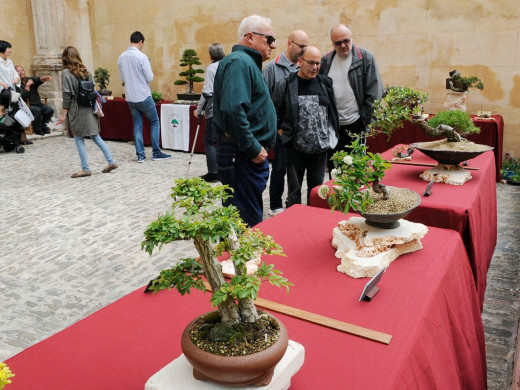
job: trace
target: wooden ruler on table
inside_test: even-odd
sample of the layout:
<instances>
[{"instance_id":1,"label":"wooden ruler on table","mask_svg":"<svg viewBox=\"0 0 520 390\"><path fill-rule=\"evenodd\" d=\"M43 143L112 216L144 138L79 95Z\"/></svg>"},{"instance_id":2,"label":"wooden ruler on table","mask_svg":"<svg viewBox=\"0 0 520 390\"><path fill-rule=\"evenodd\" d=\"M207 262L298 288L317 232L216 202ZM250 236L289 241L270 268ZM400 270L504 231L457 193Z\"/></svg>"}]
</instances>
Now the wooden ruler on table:
<instances>
[{"instance_id":1,"label":"wooden ruler on table","mask_svg":"<svg viewBox=\"0 0 520 390\"><path fill-rule=\"evenodd\" d=\"M260 298L255 299L255 305L267 309L309 322L346 333L388 345L392 339L392 335L380 332L337 320L317 314L292 307ZM205 282L206 290L211 292L211 288L207 282Z\"/></svg>"}]
</instances>

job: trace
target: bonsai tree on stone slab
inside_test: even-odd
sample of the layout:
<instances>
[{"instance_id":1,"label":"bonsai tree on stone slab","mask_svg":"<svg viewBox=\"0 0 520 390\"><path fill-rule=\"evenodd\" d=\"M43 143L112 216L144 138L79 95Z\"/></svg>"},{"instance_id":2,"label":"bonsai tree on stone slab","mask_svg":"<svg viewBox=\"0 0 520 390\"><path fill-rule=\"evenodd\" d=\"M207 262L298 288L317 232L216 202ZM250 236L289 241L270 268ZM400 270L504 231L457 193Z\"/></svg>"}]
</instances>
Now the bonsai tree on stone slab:
<instances>
[{"instance_id":1,"label":"bonsai tree on stone slab","mask_svg":"<svg viewBox=\"0 0 520 390\"><path fill-rule=\"evenodd\" d=\"M191 49L186 49L183 53L180 62L179 66L184 67L188 67L188 69L179 73L179 76L185 77L185 80L178 80L174 81L174 85L187 85L186 93L192 94L194 93L193 84L199 82L203 82L205 79L197 75L205 72L201 69L194 69L193 66L196 65L202 65L198 56L195 50Z\"/></svg>"},{"instance_id":2,"label":"bonsai tree on stone slab","mask_svg":"<svg viewBox=\"0 0 520 390\"><path fill-rule=\"evenodd\" d=\"M272 265L262 262L255 274L247 274L246 263L250 260L265 254L274 255L283 255L282 248L276 244L271 236L267 236L257 229L248 229L234 206L222 206L221 202L230 196L228 185L211 186L201 178L189 178L177 179L171 193L173 199L172 211L158 217L156 221L152 222L145 232L145 238L141 245L151 256L154 249L168 243L183 240L192 240L200 258L183 258L170 268L161 271L159 276L151 283L149 289L155 292L174 287L182 296L194 288L205 291L203 276L207 279L213 292L211 299L212 305L218 307L223 324L230 325L255 322L260 318L254 304L261 283L265 281L288 290L292 284ZM229 253L234 265L235 275L229 282L223 277L221 266L217 258L225 253Z\"/></svg>"}]
</instances>

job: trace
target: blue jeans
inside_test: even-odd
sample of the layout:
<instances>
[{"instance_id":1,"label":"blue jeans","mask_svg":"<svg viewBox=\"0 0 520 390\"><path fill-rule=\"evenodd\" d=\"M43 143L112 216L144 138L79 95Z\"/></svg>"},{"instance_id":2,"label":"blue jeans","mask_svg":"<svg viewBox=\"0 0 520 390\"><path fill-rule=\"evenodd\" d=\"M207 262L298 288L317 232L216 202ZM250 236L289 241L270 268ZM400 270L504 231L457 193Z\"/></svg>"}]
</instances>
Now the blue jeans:
<instances>
[{"instance_id":1,"label":"blue jeans","mask_svg":"<svg viewBox=\"0 0 520 390\"><path fill-rule=\"evenodd\" d=\"M204 141L205 151L207 163L207 168L209 173L218 173L217 158L217 147L216 149L217 141L217 135L215 130L212 125L212 117L206 118L205 127Z\"/></svg>"},{"instance_id":2,"label":"blue jeans","mask_svg":"<svg viewBox=\"0 0 520 390\"><path fill-rule=\"evenodd\" d=\"M271 168L272 169L271 174L269 191L270 203L270 209L273 210L279 209L283 207L282 202L282 198L284 190L287 167L285 149L281 137L278 133L276 139L276 143L274 149L274 159Z\"/></svg>"},{"instance_id":3,"label":"blue jeans","mask_svg":"<svg viewBox=\"0 0 520 390\"><path fill-rule=\"evenodd\" d=\"M286 147L287 165L288 194L287 203L288 208L294 204L301 204L301 192L305 171L307 175L307 203L308 205L311 189L317 186L323 184L325 172L325 168L327 163L327 151L316 154L312 154L302 153L296 150L292 147Z\"/></svg>"},{"instance_id":4,"label":"blue jeans","mask_svg":"<svg viewBox=\"0 0 520 390\"><path fill-rule=\"evenodd\" d=\"M143 137L143 113L150 123L150 135L153 152L153 156L158 156L161 152L159 141L160 139L160 125L155 103L151 97L151 95L141 102L128 102L129 107L133 118L134 128L134 140L137 158L145 158L145 153Z\"/></svg>"},{"instance_id":5,"label":"blue jeans","mask_svg":"<svg viewBox=\"0 0 520 390\"><path fill-rule=\"evenodd\" d=\"M257 164L252 161L243 153L239 151L236 145L225 141L221 138L218 144L217 151L218 173L220 181L234 189L233 196L224 202L224 206L232 204L238 208L241 217L247 225L251 227L259 223L263 220L263 207L262 194L266 187L269 174L269 164L267 158L263 163Z\"/></svg>"},{"instance_id":6,"label":"blue jeans","mask_svg":"<svg viewBox=\"0 0 520 390\"><path fill-rule=\"evenodd\" d=\"M75 143L80 157L82 169L84 171L90 171L88 163L88 158L83 137L74 136ZM103 153L109 165L114 163L112 155L108 147L99 134L89 136L92 140L100 149Z\"/></svg>"}]
</instances>

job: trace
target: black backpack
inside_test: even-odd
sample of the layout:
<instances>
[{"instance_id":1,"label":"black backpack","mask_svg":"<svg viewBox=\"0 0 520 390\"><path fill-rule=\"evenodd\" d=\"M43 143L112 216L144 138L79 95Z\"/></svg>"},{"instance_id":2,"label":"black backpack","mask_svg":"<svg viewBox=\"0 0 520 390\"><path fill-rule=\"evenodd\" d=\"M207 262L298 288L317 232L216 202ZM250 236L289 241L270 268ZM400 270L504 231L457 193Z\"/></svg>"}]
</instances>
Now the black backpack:
<instances>
[{"instance_id":1,"label":"black backpack","mask_svg":"<svg viewBox=\"0 0 520 390\"><path fill-rule=\"evenodd\" d=\"M79 80L79 89L77 99L78 105L82 106L93 107L95 103L96 99L95 84L90 78L89 80Z\"/></svg>"}]
</instances>

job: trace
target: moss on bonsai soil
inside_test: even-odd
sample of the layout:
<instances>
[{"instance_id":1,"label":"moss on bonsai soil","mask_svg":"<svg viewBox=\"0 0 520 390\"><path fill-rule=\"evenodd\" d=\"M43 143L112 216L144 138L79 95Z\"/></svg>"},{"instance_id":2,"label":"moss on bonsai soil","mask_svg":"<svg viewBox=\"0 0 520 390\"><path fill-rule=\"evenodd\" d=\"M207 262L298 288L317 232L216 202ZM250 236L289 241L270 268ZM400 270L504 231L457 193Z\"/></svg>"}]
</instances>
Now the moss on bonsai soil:
<instances>
[{"instance_id":1,"label":"moss on bonsai soil","mask_svg":"<svg viewBox=\"0 0 520 390\"><path fill-rule=\"evenodd\" d=\"M231 326L224 325L220 321L220 314L217 310L197 319L189 331L192 342L200 349L214 354L226 356L241 356L251 354L262 351L274 344L278 339L280 331L277 321L266 313L262 313L258 321L251 323L241 323Z\"/></svg>"}]
</instances>

